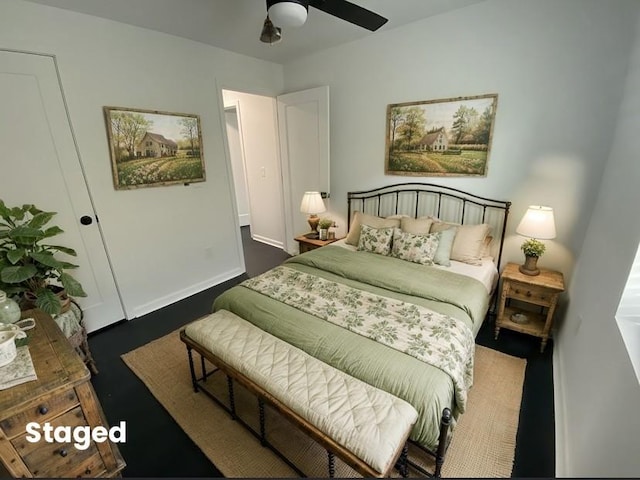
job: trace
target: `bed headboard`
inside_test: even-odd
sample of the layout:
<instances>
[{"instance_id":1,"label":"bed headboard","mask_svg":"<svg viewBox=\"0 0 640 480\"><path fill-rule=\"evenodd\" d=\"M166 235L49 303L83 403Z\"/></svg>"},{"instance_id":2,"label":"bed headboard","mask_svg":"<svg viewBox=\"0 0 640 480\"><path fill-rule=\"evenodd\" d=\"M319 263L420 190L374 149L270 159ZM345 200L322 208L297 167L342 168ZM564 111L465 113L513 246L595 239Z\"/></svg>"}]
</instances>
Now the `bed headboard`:
<instances>
[{"instance_id":1,"label":"bed headboard","mask_svg":"<svg viewBox=\"0 0 640 480\"><path fill-rule=\"evenodd\" d=\"M429 183L410 182L401 184L394 184L366 191L348 192L348 226L350 226L353 212L358 211L368 214L383 217L394 215L406 215L416 218L426 216L436 217L443 221L468 225L486 223L492 227L491 235L499 241L495 255L497 268L500 266L506 227L511 202L485 198L453 188Z\"/></svg>"}]
</instances>

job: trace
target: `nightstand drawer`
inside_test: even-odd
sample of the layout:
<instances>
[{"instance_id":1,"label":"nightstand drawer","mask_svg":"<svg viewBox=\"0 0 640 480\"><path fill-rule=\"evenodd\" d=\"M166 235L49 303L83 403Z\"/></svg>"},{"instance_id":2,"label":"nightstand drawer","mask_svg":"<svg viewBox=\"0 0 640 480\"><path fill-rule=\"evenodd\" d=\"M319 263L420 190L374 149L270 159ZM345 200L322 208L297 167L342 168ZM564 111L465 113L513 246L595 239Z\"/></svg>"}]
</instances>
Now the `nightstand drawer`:
<instances>
[{"instance_id":1,"label":"nightstand drawer","mask_svg":"<svg viewBox=\"0 0 640 480\"><path fill-rule=\"evenodd\" d=\"M508 284L509 289L507 295L511 298L521 300L530 303L546 306L550 305L554 296L554 295L550 293L548 289L531 285L522 284L511 280Z\"/></svg>"},{"instance_id":2,"label":"nightstand drawer","mask_svg":"<svg viewBox=\"0 0 640 480\"><path fill-rule=\"evenodd\" d=\"M0 427L9 439L24 432L27 424L30 422L37 422L41 424L74 407L79 404L78 398L73 388L64 392L50 396L37 403L17 414L0 421Z\"/></svg>"}]
</instances>

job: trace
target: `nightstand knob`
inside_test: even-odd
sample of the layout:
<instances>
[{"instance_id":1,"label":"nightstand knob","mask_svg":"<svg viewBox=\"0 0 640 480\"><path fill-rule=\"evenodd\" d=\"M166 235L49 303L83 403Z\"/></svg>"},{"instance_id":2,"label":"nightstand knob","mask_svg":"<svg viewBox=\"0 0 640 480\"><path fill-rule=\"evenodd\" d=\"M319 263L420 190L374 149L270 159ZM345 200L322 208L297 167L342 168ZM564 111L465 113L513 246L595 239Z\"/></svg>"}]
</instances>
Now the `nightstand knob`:
<instances>
[{"instance_id":1,"label":"nightstand knob","mask_svg":"<svg viewBox=\"0 0 640 480\"><path fill-rule=\"evenodd\" d=\"M62 448L61 450L60 448L59 455L62 457L66 457L68 455L68 451L64 448Z\"/></svg>"},{"instance_id":2,"label":"nightstand knob","mask_svg":"<svg viewBox=\"0 0 640 480\"><path fill-rule=\"evenodd\" d=\"M526 295L527 297L531 297L531 295L532 295L530 291L527 291Z\"/></svg>"},{"instance_id":3,"label":"nightstand knob","mask_svg":"<svg viewBox=\"0 0 640 480\"><path fill-rule=\"evenodd\" d=\"M515 291L516 294L519 294L520 292L519 288L518 290L517 288Z\"/></svg>"},{"instance_id":4,"label":"nightstand knob","mask_svg":"<svg viewBox=\"0 0 640 480\"><path fill-rule=\"evenodd\" d=\"M38 409L38 412L42 415L46 415L48 413L48 409L45 405L41 405Z\"/></svg>"}]
</instances>

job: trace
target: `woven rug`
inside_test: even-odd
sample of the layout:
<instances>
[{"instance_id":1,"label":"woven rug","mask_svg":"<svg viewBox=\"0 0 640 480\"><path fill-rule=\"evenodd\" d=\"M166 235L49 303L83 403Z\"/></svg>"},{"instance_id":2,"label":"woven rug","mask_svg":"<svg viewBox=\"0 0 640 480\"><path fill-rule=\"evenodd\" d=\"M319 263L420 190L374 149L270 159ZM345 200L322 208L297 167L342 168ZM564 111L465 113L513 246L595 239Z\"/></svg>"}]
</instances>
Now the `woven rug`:
<instances>
[{"instance_id":1,"label":"woven rug","mask_svg":"<svg viewBox=\"0 0 640 480\"><path fill-rule=\"evenodd\" d=\"M123 360L218 469L227 477L297 477L296 473L271 451L262 447L257 439L220 407L203 393L194 393L191 384L186 349L177 331L121 356ZM511 477L526 361L477 345L474 376L474 385L469 394L467 412L461 416L455 429L442 472L444 477ZM267 438L309 477L327 477L327 456L325 451L272 409L266 409ZM238 414L257 431L258 411L256 398L238 386L235 390ZM226 382L223 376L215 375L207 381L210 389L226 400ZM336 459L336 477L360 476Z\"/></svg>"}]
</instances>

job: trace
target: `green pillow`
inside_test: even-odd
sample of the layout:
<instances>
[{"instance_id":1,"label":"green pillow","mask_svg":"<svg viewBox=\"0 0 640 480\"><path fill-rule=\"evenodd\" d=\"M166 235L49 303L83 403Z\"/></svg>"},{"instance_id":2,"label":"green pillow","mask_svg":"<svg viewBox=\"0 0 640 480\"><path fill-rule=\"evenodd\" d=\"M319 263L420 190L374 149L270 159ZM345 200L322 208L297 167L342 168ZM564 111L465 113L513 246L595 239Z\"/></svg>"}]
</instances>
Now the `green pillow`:
<instances>
[{"instance_id":1,"label":"green pillow","mask_svg":"<svg viewBox=\"0 0 640 480\"><path fill-rule=\"evenodd\" d=\"M457 227L452 227L445 230L440 231L440 237L437 249L433 258L433 263L444 266L450 266L450 256L453 244L454 239L457 232Z\"/></svg>"}]
</instances>

